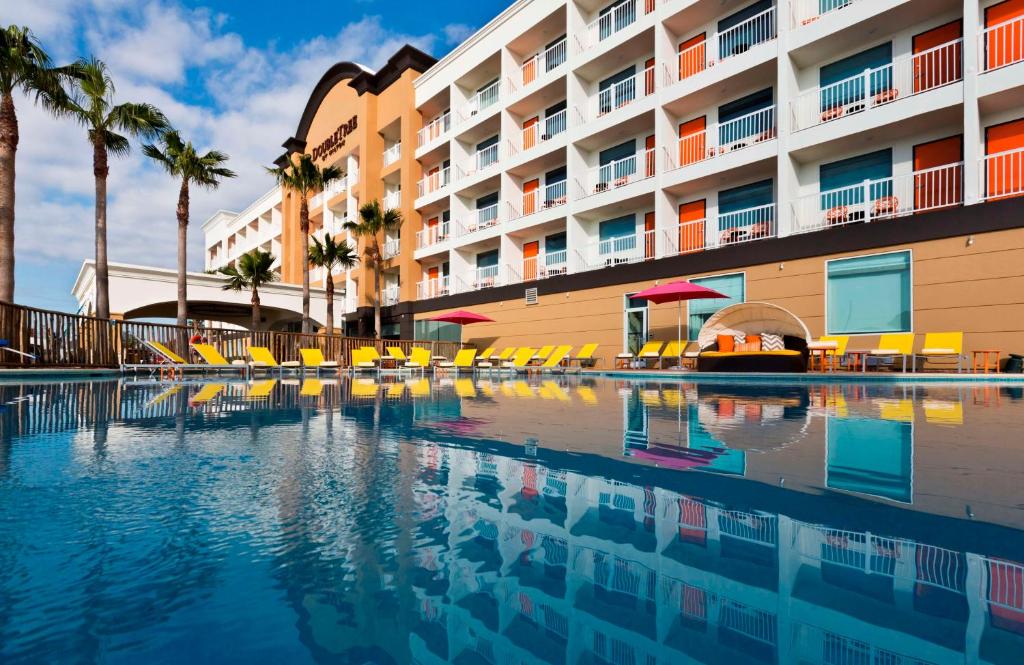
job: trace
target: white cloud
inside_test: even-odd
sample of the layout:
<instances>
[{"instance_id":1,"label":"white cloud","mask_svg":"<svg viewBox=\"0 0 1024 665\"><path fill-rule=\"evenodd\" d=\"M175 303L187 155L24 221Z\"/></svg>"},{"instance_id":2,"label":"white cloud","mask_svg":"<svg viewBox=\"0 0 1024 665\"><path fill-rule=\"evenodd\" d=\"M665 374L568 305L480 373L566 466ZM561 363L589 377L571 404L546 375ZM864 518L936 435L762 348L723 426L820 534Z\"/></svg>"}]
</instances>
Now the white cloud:
<instances>
[{"instance_id":1,"label":"white cloud","mask_svg":"<svg viewBox=\"0 0 1024 665\"><path fill-rule=\"evenodd\" d=\"M448 45L455 45L464 41L476 32L476 28L463 23L453 23L444 26L442 30L445 37L445 40Z\"/></svg>"},{"instance_id":2,"label":"white cloud","mask_svg":"<svg viewBox=\"0 0 1024 665\"><path fill-rule=\"evenodd\" d=\"M435 44L435 35L403 35L387 29L378 17L365 17L340 27L339 31L300 43L285 51L247 46L240 35L224 31L225 16L202 9L189 9L165 0L136 3L125 0L51 0L46 3L14 3L17 11L4 20L31 25L57 60L65 61L81 54L67 51L68 43L85 43L90 53L108 63L117 87L118 101L149 101L163 110L175 126L203 150L214 147L228 153L239 178L225 182L217 192L194 191L192 196L189 265L195 270L202 266L201 222L218 209L241 209L273 184L264 169L283 151L279 144L294 133L300 115L315 82L333 63L348 59L376 69L403 44L410 43L429 52ZM93 180L90 151L83 129L70 121L53 119L25 98L17 99L21 138L17 157L16 248L18 256L38 256L75 264L93 255ZM175 207L178 185L141 155L136 141L130 157L110 161L108 232L111 261L175 266ZM443 31L446 41L464 27L449 26ZM72 284L56 284L53 289L66 292ZM76 34L76 26L86 26L88 30Z\"/></svg>"}]
</instances>

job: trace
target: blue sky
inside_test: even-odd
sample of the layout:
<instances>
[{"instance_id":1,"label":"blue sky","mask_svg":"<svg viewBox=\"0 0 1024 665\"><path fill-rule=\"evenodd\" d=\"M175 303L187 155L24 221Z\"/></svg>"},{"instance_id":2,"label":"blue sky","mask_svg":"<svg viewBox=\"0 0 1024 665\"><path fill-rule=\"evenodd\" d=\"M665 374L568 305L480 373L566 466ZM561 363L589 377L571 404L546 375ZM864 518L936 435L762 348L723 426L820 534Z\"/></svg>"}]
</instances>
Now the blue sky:
<instances>
[{"instance_id":1,"label":"blue sky","mask_svg":"<svg viewBox=\"0 0 1024 665\"><path fill-rule=\"evenodd\" d=\"M439 57L507 7L512 0L454 0L435 4L431 12L422 0L302 0L285 3L302 11L282 11L280 0L223 0L217 3L186 0L47 0L43 2L5 2L0 23L28 25L58 63L93 54L108 63L121 101L148 101L160 107L181 132L203 149L215 147L229 153L239 177L214 192L195 192L192 200L189 267L202 269L201 223L217 209L239 210L273 185L262 169L281 153L280 143L293 132L312 86L330 65L340 60L353 60L376 69L403 43L411 43ZM48 309L75 310L70 291L83 259L93 256L93 209L91 155L80 127L49 117L25 98L16 99L21 137L17 159L16 204L16 301ZM174 267L176 184L142 158L136 148L130 157L111 163L109 211L110 260L115 262Z\"/></svg>"}]
</instances>

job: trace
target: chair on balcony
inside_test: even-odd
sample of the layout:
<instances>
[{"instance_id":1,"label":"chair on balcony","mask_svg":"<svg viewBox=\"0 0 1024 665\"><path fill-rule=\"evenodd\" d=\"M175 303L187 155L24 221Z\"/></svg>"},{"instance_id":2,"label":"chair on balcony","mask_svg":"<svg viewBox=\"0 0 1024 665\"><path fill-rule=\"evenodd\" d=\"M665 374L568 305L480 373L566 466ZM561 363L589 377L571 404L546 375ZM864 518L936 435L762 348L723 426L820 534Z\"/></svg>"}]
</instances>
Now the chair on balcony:
<instances>
[{"instance_id":1,"label":"chair on balcony","mask_svg":"<svg viewBox=\"0 0 1024 665\"><path fill-rule=\"evenodd\" d=\"M873 105L878 105L888 103L898 98L899 92L897 88L890 88L883 90L874 95L873 100Z\"/></svg>"},{"instance_id":2,"label":"chair on balcony","mask_svg":"<svg viewBox=\"0 0 1024 665\"><path fill-rule=\"evenodd\" d=\"M826 211L825 218L826 225L830 226L833 225L843 224L847 222L849 217L849 208L844 205L832 207Z\"/></svg>"},{"instance_id":3,"label":"chair on balcony","mask_svg":"<svg viewBox=\"0 0 1024 665\"><path fill-rule=\"evenodd\" d=\"M899 199L895 196L884 196L875 200L873 204L873 208L872 217L885 217L895 215L899 207Z\"/></svg>"},{"instance_id":4,"label":"chair on balcony","mask_svg":"<svg viewBox=\"0 0 1024 665\"><path fill-rule=\"evenodd\" d=\"M825 109L821 114L821 122L828 122L838 118L844 114L845 108L842 104Z\"/></svg>"}]
</instances>

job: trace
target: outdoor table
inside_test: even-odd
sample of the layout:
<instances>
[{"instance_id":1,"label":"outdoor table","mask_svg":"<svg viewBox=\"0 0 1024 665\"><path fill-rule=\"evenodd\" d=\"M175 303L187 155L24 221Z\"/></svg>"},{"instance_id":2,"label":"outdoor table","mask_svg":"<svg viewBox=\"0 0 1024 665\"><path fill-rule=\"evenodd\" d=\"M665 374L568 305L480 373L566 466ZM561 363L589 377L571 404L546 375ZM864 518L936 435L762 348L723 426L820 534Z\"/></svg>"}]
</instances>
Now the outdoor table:
<instances>
[{"instance_id":1,"label":"outdoor table","mask_svg":"<svg viewBox=\"0 0 1024 665\"><path fill-rule=\"evenodd\" d=\"M866 370L866 358L869 353L868 351L847 351L846 355L849 357L849 369L852 371L857 371L858 367Z\"/></svg>"},{"instance_id":2,"label":"outdoor table","mask_svg":"<svg viewBox=\"0 0 1024 665\"><path fill-rule=\"evenodd\" d=\"M1001 354L1001 350L991 349L973 350L972 368L975 373L979 373L979 366L981 373L988 374L991 368L996 374L1000 373L999 361Z\"/></svg>"},{"instance_id":3,"label":"outdoor table","mask_svg":"<svg viewBox=\"0 0 1024 665\"><path fill-rule=\"evenodd\" d=\"M809 369L813 370L815 356L819 361L819 369L824 372L829 351L835 352L838 348L838 343L835 341L819 341L817 342L812 342L808 344L808 349L810 353L809 360ZM829 370L834 372L837 360L837 354L833 353L829 365Z\"/></svg>"}]
</instances>

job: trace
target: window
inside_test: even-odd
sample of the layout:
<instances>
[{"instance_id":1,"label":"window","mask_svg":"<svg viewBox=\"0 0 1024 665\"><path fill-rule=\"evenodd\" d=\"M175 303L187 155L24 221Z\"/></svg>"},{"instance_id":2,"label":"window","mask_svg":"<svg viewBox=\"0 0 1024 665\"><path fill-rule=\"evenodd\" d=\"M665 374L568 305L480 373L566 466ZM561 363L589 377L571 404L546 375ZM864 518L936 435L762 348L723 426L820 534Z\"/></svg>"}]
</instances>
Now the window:
<instances>
[{"instance_id":1,"label":"window","mask_svg":"<svg viewBox=\"0 0 1024 665\"><path fill-rule=\"evenodd\" d=\"M872 70L868 76L870 80L870 94L875 95L892 87L892 67L881 68L892 63L892 43L885 43L822 67L819 72L819 83L821 87L820 102L822 111L841 106L851 102L863 100L865 96L864 77L855 78L846 84L832 85L862 74L867 70Z\"/></svg>"},{"instance_id":2,"label":"window","mask_svg":"<svg viewBox=\"0 0 1024 665\"><path fill-rule=\"evenodd\" d=\"M478 224L482 225L497 220L498 212L499 193L495 192L486 196L477 199L476 203L477 217Z\"/></svg>"},{"instance_id":3,"label":"window","mask_svg":"<svg viewBox=\"0 0 1024 665\"><path fill-rule=\"evenodd\" d=\"M568 104L563 100L545 110L544 129L544 136L542 136L542 141L566 131L567 127L567 115L565 112Z\"/></svg>"},{"instance_id":4,"label":"window","mask_svg":"<svg viewBox=\"0 0 1024 665\"><path fill-rule=\"evenodd\" d=\"M499 249L495 249L489 251L478 253L476 257L476 264L478 268L494 267L498 265L499 261Z\"/></svg>"},{"instance_id":5,"label":"window","mask_svg":"<svg viewBox=\"0 0 1024 665\"><path fill-rule=\"evenodd\" d=\"M599 84L599 114L605 114L632 101L636 95L636 86L627 84L623 85L616 85L632 78L635 74L635 66L631 66L608 78L603 80Z\"/></svg>"},{"instance_id":6,"label":"window","mask_svg":"<svg viewBox=\"0 0 1024 665\"><path fill-rule=\"evenodd\" d=\"M720 106L718 110L719 138L719 145L727 145L750 136L761 136L773 129L772 114L756 112L773 107L773 88L768 88ZM736 122L730 122L740 118L744 119Z\"/></svg>"},{"instance_id":7,"label":"window","mask_svg":"<svg viewBox=\"0 0 1024 665\"><path fill-rule=\"evenodd\" d=\"M690 280L691 282L714 290L729 297L726 298L702 299L688 301L688 341L695 341L702 326L713 314L727 306L745 301L745 275L741 273L730 274L700 278Z\"/></svg>"},{"instance_id":8,"label":"window","mask_svg":"<svg viewBox=\"0 0 1024 665\"><path fill-rule=\"evenodd\" d=\"M545 52L545 72L549 72L562 64L566 61L567 49L565 45L566 41L566 34L547 44ZM563 45L558 48L554 48L560 44Z\"/></svg>"},{"instance_id":9,"label":"window","mask_svg":"<svg viewBox=\"0 0 1024 665\"><path fill-rule=\"evenodd\" d=\"M741 54L753 46L766 40L775 35L774 25L770 30L766 30L767 24L765 20L760 20L753 21L736 30L729 30L740 24L771 9L774 0L761 0L719 21L717 26L720 41L719 48L721 59Z\"/></svg>"},{"instance_id":10,"label":"window","mask_svg":"<svg viewBox=\"0 0 1024 665\"><path fill-rule=\"evenodd\" d=\"M718 195L718 218L717 222L719 237L718 241L723 244L768 237L774 234L773 180L769 179L742 186L720 191Z\"/></svg>"},{"instance_id":11,"label":"window","mask_svg":"<svg viewBox=\"0 0 1024 665\"><path fill-rule=\"evenodd\" d=\"M822 165L819 168L820 189L822 193L822 210L828 210L836 206L864 203L864 187L853 187L861 185L866 181L872 181L869 194L871 202L892 194L892 149L886 149ZM825 192L836 192L829 195Z\"/></svg>"},{"instance_id":12,"label":"window","mask_svg":"<svg viewBox=\"0 0 1024 665\"><path fill-rule=\"evenodd\" d=\"M427 340L457 342L461 342L462 327L456 324L426 320L417 320L414 324L414 338L418 340Z\"/></svg>"},{"instance_id":13,"label":"window","mask_svg":"<svg viewBox=\"0 0 1024 665\"><path fill-rule=\"evenodd\" d=\"M600 173L599 182L606 184L633 175L636 171L636 141L629 141L599 152Z\"/></svg>"},{"instance_id":14,"label":"window","mask_svg":"<svg viewBox=\"0 0 1024 665\"><path fill-rule=\"evenodd\" d=\"M912 331L911 255L910 251L904 251L855 258L827 261L826 328L830 334L864 334Z\"/></svg>"},{"instance_id":15,"label":"window","mask_svg":"<svg viewBox=\"0 0 1024 665\"><path fill-rule=\"evenodd\" d=\"M626 4L629 0L616 0L601 10L599 14L599 39L602 40L619 31L636 21L636 8L635 3Z\"/></svg>"}]
</instances>

